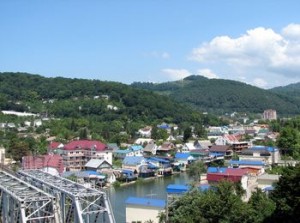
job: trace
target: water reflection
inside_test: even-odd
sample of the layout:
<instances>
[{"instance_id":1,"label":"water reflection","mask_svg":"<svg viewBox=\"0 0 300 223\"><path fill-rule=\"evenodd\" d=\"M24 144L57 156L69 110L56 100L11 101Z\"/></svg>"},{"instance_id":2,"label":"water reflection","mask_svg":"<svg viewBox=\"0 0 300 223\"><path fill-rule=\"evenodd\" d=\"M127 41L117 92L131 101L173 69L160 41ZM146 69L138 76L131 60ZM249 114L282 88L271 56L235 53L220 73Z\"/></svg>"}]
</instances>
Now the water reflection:
<instances>
[{"instance_id":1,"label":"water reflection","mask_svg":"<svg viewBox=\"0 0 300 223\"><path fill-rule=\"evenodd\" d=\"M162 178L157 178L153 180L145 180L141 183L138 183L120 187L121 188L114 188L112 187L108 189L109 196L113 209L115 217L117 223L125 223L126 218L125 211L125 202L127 198L131 196L136 197L143 197L161 199L165 199L165 201L167 197L166 190L167 185L172 184L189 184L191 181L186 173L180 173L182 174L177 174L170 176Z\"/></svg>"}]
</instances>

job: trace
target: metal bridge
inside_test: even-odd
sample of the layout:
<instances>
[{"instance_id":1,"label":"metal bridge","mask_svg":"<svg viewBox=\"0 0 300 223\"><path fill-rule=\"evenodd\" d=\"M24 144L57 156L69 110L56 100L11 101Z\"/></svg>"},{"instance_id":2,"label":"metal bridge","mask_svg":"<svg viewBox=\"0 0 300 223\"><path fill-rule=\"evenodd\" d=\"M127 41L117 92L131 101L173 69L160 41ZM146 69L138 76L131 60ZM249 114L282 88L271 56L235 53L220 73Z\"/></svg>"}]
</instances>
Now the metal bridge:
<instances>
[{"instance_id":1,"label":"metal bridge","mask_svg":"<svg viewBox=\"0 0 300 223\"><path fill-rule=\"evenodd\" d=\"M39 170L25 170L17 172L21 179L36 187L41 189L49 194L56 199L56 202L58 219L57 223L115 223L115 221L110 202L105 192L85 187L82 185L61 177L52 175Z\"/></svg>"},{"instance_id":2,"label":"metal bridge","mask_svg":"<svg viewBox=\"0 0 300 223\"><path fill-rule=\"evenodd\" d=\"M55 197L54 197L35 187L23 181L12 175L2 171L0 171L0 207L1 223L25 223L29 222L48 223L55 223L59 221L55 205Z\"/></svg>"}]
</instances>

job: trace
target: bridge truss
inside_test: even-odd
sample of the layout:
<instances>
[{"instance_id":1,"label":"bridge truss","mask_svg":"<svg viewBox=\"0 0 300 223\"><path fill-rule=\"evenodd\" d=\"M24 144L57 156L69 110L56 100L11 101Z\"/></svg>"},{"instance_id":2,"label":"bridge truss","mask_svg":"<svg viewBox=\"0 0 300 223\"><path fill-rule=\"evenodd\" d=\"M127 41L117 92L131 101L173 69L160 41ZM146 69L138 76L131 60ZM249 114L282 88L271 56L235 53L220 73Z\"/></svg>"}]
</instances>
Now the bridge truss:
<instances>
[{"instance_id":1,"label":"bridge truss","mask_svg":"<svg viewBox=\"0 0 300 223\"><path fill-rule=\"evenodd\" d=\"M0 171L0 207L1 223L31 223L35 222L42 223L54 223L58 222L58 217L56 213L55 206L55 198L41 190L23 181L12 175L2 171Z\"/></svg>"},{"instance_id":2,"label":"bridge truss","mask_svg":"<svg viewBox=\"0 0 300 223\"><path fill-rule=\"evenodd\" d=\"M58 206L59 211L58 211L60 222L67 223L115 223L115 221L110 203L105 192L89 188L84 187L83 185L79 184L67 179L58 176L54 176L40 170L21 170L23 171L18 171L18 175L25 181L41 189L55 197L59 201Z\"/></svg>"}]
</instances>

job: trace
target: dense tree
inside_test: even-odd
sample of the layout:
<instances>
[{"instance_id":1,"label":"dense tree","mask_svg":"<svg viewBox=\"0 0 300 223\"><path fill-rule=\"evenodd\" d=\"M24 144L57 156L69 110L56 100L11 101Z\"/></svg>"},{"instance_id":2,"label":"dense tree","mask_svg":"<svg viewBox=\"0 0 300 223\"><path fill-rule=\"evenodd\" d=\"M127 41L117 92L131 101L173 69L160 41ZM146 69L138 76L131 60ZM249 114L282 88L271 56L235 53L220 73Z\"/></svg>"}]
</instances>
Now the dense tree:
<instances>
[{"instance_id":1,"label":"dense tree","mask_svg":"<svg viewBox=\"0 0 300 223\"><path fill-rule=\"evenodd\" d=\"M256 191L252 193L252 195L248 203L249 203L250 206L252 211L253 223L260 223L266 221L268 221L272 215L274 211L276 206L273 200L272 200L266 195L267 194L261 191L263 190L257 189L256 190Z\"/></svg>"},{"instance_id":2,"label":"dense tree","mask_svg":"<svg viewBox=\"0 0 300 223\"><path fill-rule=\"evenodd\" d=\"M299 114L300 102L299 94L282 94L279 92L275 92L258 88L244 83L230 80L214 79L210 79L200 76L190 76L178 81L157 84L149 83L134 83L131 85L137 88L146 89L170 96L172 98L180 103L184 103L203 111L223 114L228 113L241 111L242 112L261 113L263 110L271 108L276 108L277 112L281 114ZM298 92L300 91L298 86Z\"/></svg>"},{"instance_id":3,"label":"dense tree","mask_svg":"<svg viewBox=\"0 0 300 223\"><path fill-rule=\"evenodd\" d=\"M183 141L186 142L192 137L192 129L189 127L188 127L184 129L183 137Z\"/></svg>"},{"instance_id":4,"label":"dense tree","mask_svg":"<svg viewBox=\"0 0 300 223\"><path fill-rule=\"evenodd\" d=\"M252 218L251 211L248 207L248 204L243 202L240 196L235 193L236 189L235 185L229 182L225 181L215 186L215 188L204 192L199 191L197 188L194 188L173 203L175 204L171 206L169 210L169 222L176 223L205 222L209 223L224 222L252 222Z\"/></svg>"},{"instance_id":5,"label":"dense tree","mask_svg":"<svg viewBox=\"0 0 300 223\"><path fill-rule=\"evenodd\" d=\"M12 139L14 140L10 141L10 144L8 148L8 154L13 160L21 162L23 156L26 156L30 154L29 145L24 141L23 141L16 139Z\"/></svg>"},{"instance_id":6,"label":"dense tree","mask_svg":"<svg viewBox=\"0 0 300 223\"><path fill-rule=\"evenodd\" d=\"M276 208L273 216L272 217L273 221L280 222L288 222L286 223L298 222L300 218L300 188L299 184L300 180L300 163L294 167L289 166L285 169L277 184L276 183L275 188L271 195L272 200L276 203Z\"/></svg>"},{"instance_id":7,"label":"dense tree","mask_svg":"<svg viewBox=\"0 0 300 223\"><path fill-rule=\"evenodd\" d=\"M206 172L206 168L205 164L201 161L196 161L189 165L188 172L189 176L193 178L195 182L195 183L199 183L201 179L201 174L205 173Z\"/></svg>"},{"instance_id":8,"label":"dense tree","mask_svg":"<svg viewBox=\"0 0 300 223\"><path fill-rule=\"evenodd\" d=\"M289 127L285 127L281 130L279 139L277 141L277 146L282 150L284 155L287 155L295 157L300 157L300 133L297 129Z\"/></svg>"}]
</instances>

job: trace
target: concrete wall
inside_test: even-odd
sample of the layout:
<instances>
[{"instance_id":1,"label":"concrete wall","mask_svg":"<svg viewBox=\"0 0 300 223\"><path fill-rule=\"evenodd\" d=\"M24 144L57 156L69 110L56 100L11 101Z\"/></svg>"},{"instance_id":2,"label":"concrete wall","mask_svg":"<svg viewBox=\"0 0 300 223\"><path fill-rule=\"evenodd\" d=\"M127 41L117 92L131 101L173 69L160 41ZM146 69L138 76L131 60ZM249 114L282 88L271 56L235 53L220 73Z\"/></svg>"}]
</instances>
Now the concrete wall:
<instances>
[{"instance_id":1,"label":"concrete wall","mask_svg":"<svg viewBox=\"0 0 300 223\"><path fill-rule=\"evenodd\" d=\"M157 223L159 222L157 217L161 211L163 211L162 209L155 207L149 207L133 205L127 205L126 208L126 222L129 223L133 222L134 221L139 221L143 223L146 221L151 219L154 222L152 223Z\"/></svg>"}]
</instances>

